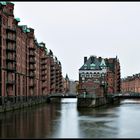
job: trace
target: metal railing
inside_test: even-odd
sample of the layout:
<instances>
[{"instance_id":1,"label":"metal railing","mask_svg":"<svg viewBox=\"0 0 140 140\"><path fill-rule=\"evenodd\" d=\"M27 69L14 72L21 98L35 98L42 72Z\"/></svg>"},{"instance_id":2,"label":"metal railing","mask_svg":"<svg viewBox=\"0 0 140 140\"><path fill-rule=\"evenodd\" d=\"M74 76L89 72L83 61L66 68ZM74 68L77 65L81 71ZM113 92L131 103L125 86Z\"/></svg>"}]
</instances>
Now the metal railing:
<instances>
[{"instance_id":1,"label":"metal railing","mask_svg":"<svg viewBox=\"0 0 140 140\"><path fill-rule=\"evenodd\" d=\"M95 95L97 94L93 94L81 93L82 94L78 94L77 97L80 98L99 98Z\"/></svg>"}]
</instances>

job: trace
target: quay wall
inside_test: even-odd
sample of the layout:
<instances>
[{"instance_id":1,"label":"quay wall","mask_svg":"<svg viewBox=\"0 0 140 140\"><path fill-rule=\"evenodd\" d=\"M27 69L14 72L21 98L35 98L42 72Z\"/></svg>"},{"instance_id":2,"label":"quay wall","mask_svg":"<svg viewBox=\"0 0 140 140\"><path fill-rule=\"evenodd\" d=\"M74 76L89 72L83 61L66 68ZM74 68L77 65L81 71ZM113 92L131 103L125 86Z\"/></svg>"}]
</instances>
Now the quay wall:
<instances>
[{"instance_id":1,"label":"quay wall","mask_svg":"<svg viewBox=\"0 0 140 140\"><path fill-rule=\"evenodd\" d=\"M30 107L44 103L47 103L47 96L39 96L37 97L29 97L24 100L25 98L23 97L19 97L18 99L16 98L15 100L15 97L11 97L10 100L5 97L6 98L2 99L4 103L5 100L6 103L1 104L0 107L0 113L14 110L18 109L22 109L25 108ZM22 100L18 100L21 99L22 99Z\"/></svg>"},{"instance_id":2,"label":"quay wall","mask_svg":"<svg viewBox=\"0 0 140 140\"><path fill-rule=\"evenodd\" d=\"M118 98L113 98L109 97L111 98L99 97L97 98L78 98L77 101L77 107L94 107L92 108L97 107L109 104L115 104L120 102L120 99Z\"/></svg>"}]
</instances>

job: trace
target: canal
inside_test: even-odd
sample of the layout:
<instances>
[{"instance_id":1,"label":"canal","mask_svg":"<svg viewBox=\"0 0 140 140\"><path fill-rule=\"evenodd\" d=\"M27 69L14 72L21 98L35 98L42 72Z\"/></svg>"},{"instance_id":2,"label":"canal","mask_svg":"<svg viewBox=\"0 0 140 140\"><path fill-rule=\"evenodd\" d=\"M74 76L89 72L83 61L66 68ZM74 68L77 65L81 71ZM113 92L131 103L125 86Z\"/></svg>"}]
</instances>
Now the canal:
<instances>
[{"instance_id":1,"label":"canal","mask_svg":"<svg viewBox=\"0 0 140 140\"><path fill-rule=\"evenodd\" d=\"M140 123L139 119L140 117L140 100L124 100L118 105L107 107L102 107L94 109L93 108L77 109L77 99L62 99L60 103L56 103L44 104L34 107L2 113L0 115L0 138L58 138L140 138Z\"/></svg>"}]
</instances>

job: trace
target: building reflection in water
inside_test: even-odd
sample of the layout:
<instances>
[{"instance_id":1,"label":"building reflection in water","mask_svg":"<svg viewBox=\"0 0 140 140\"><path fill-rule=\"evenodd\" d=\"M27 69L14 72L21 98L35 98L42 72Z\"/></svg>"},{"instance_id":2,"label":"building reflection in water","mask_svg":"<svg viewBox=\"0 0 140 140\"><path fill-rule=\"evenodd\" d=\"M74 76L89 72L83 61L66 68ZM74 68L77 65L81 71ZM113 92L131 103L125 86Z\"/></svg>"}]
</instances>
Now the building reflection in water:
<instances>
[{"instance_id":1,"label":"building reflection in water","mask_svg":"<svg viewBox=\"0 0 140 140\"><path fill-rule=\"evenodd\" d=\"M79 118L80 136L82 138L115 138L118 134L119 129L118 120L119 115L117 114L118 112L118 108L112 107L101 107L99 108L79 108L78 111Z\"/></svg>"},{"instance_id":2,"label":"building reflection in water","mask_svg":"<svg viewBox=\"0 0 140 140\"><path fill-rule=\"evenodd\" d=\"M123 102L122 104L108 107L98 108L85 108L77 109L77 105L76 100L72 99L62 99L62 103L53 103L41 105L20 110L17 110L5 113L0 113L0 138L139 138L140 134L138 130L140 129L139 116L140 118L140 105L138 104L138 100L136 100L135 104L131 101Z\"/></svg>"},{"instance_id":3,"label":"building reflection in water","mask_svg":"<svg viewBox=\"0 0 140 140\"><path fill-rule=\"evenodd\" d=\"M54 117L59 117L58 111L57 113L56 111L56 107L59 107L59 103L57 106L50 104L46 104L48 105L41 105L38 107L24 108L26 109L21 110L17 110L9 112L3 113L1 113L0 118L0 129L1 127L0 134L0 138L45 138L49 136L52 133L53 129L53 122L52 120L56 118Z\"/></svg>"}]
</instances>

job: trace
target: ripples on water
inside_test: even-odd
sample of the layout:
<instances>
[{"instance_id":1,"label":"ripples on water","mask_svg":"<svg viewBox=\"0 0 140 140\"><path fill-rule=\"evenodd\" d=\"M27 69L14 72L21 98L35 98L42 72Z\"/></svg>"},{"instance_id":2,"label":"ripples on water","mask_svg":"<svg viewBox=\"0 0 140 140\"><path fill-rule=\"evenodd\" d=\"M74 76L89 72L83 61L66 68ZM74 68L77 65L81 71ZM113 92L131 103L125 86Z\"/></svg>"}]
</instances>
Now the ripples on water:
<instances>
[{"instance_id":1,"label":"ripples on water","mask_svg":"<svg viewBox=\"0 0 140 140\"><path fill-rule=\"evenodd\" d=\"M0 115L0 138L140 138L140 132L139 134L140 124L140 120L139 122L140 114L140 100L123 100L120 105L115 105L115 106L95 108L96 109L90 108L83 108L77 109L77 99L62 99L61 103L54 103L42 105L39 106L21 110L18 110L11 112L4 113Z\"/></svg>"}]
</instances>

